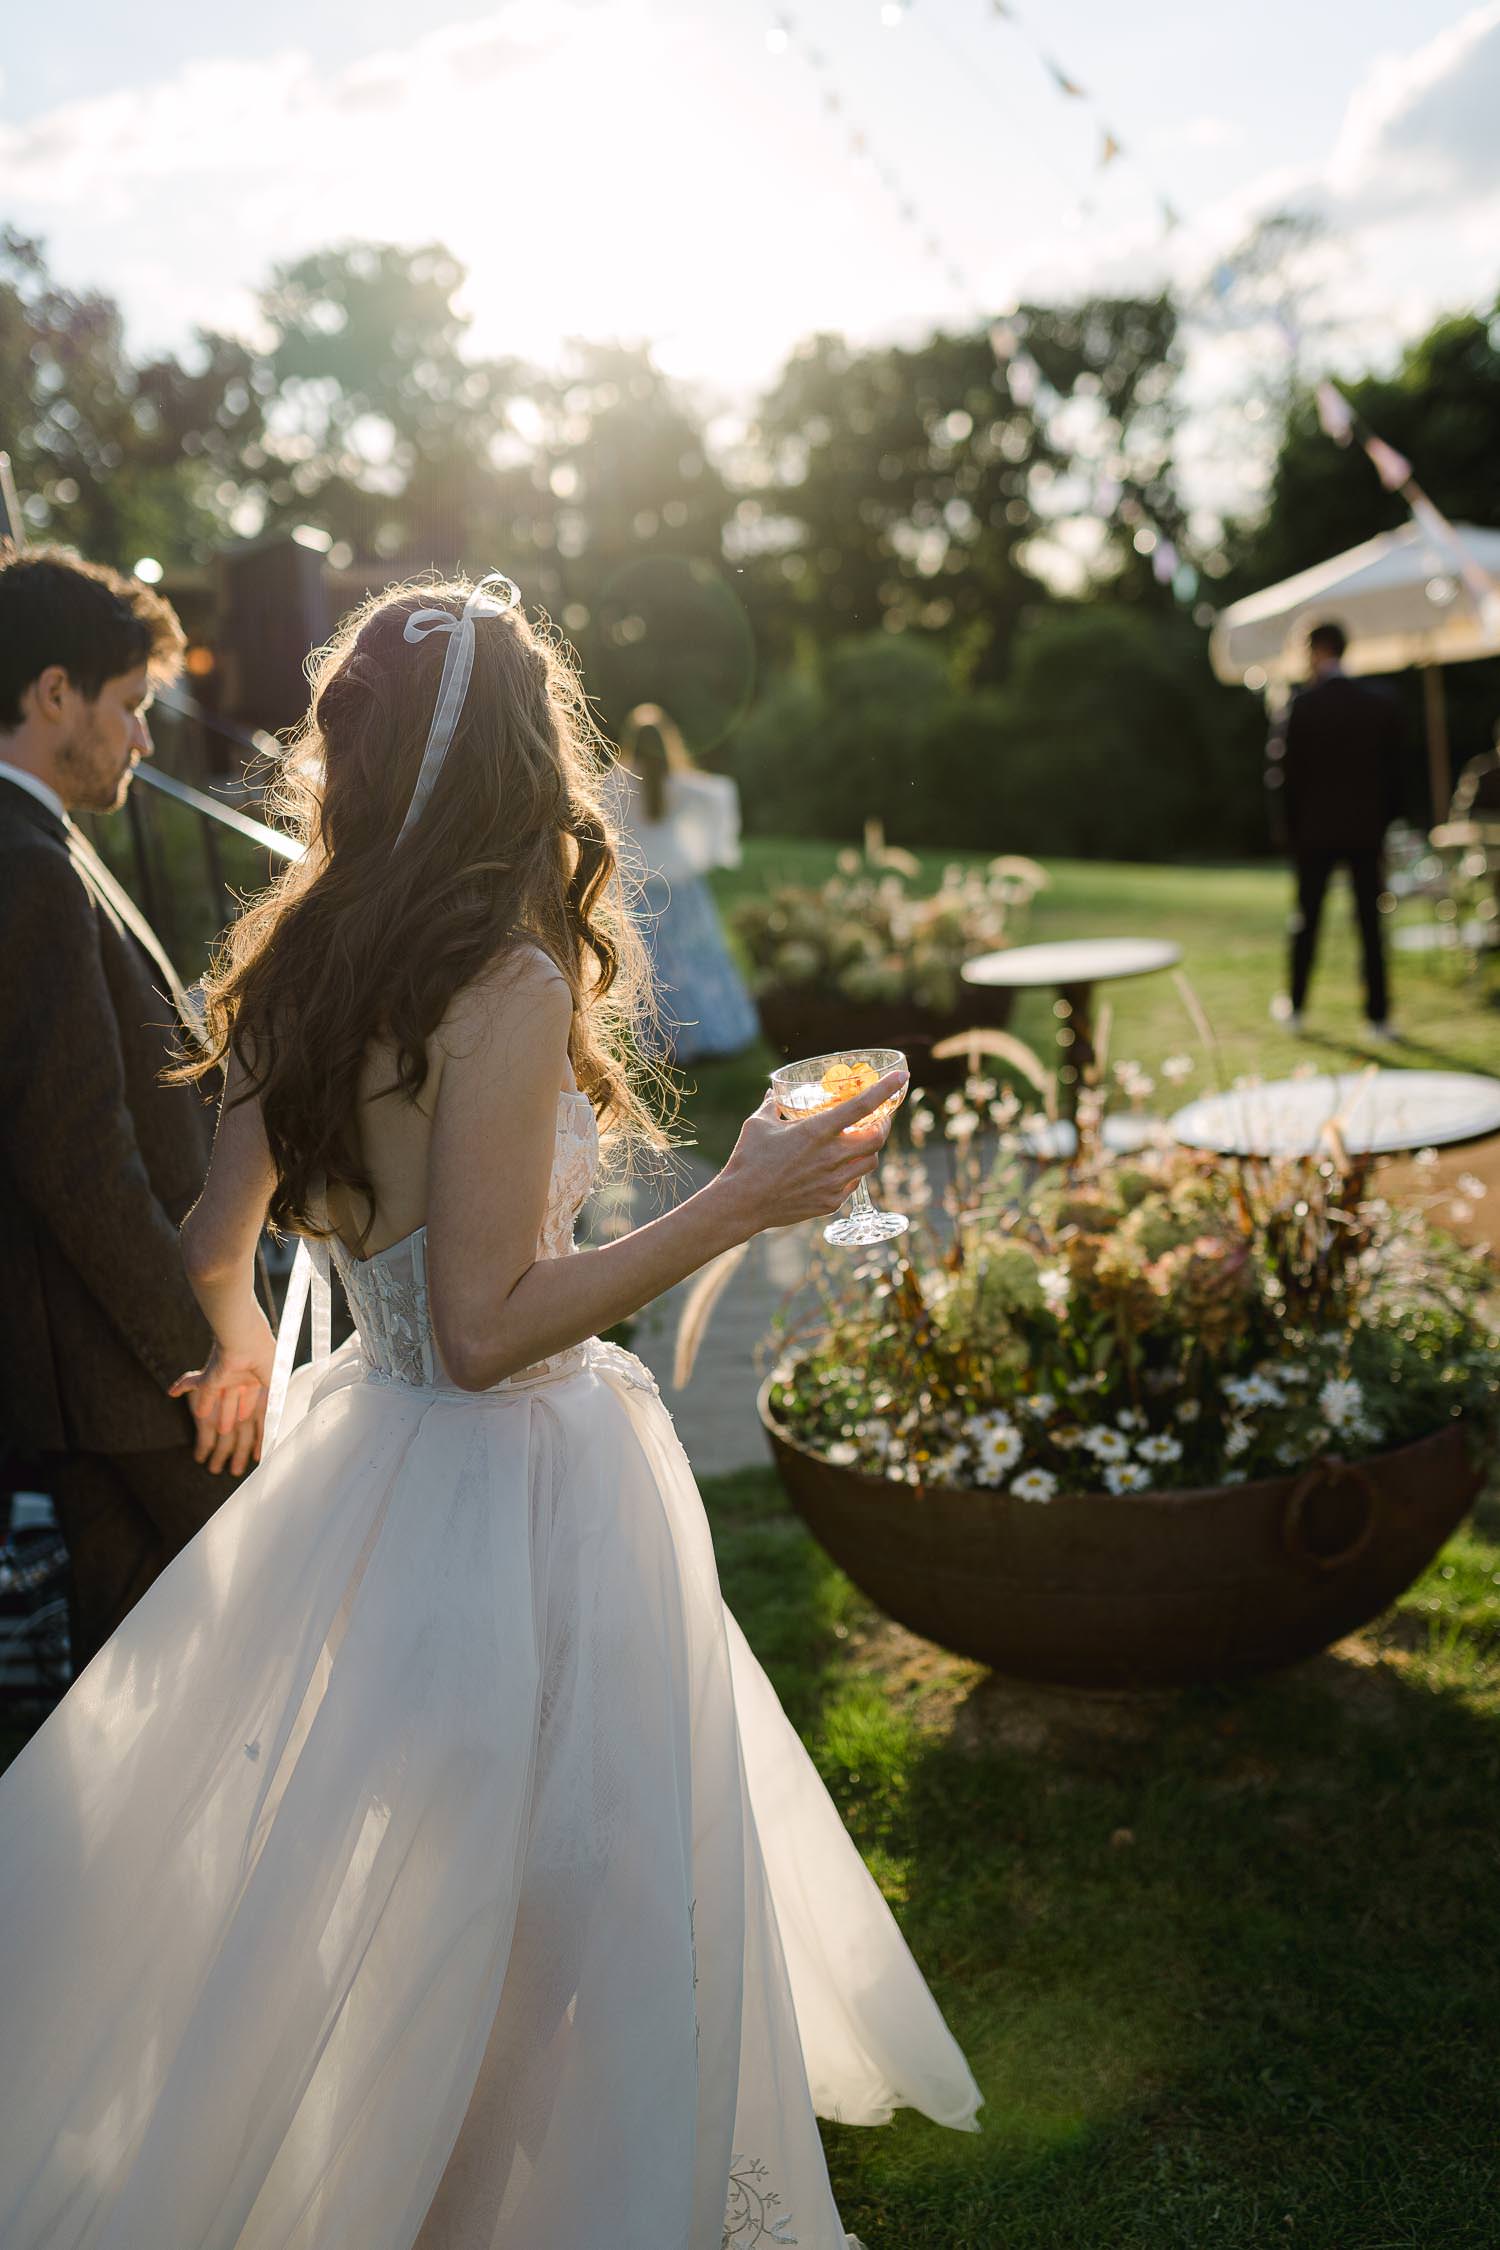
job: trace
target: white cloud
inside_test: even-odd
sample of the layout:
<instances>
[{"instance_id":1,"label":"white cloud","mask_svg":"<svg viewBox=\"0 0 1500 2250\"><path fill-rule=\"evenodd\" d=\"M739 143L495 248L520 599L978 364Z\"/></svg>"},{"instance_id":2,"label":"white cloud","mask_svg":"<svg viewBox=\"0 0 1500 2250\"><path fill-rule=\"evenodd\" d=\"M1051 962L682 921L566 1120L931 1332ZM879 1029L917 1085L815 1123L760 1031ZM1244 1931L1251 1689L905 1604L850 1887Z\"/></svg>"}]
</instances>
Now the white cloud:
<instances>
[{"instance_id":1,"label":"white cloud","mask_svg":"<svg viewBox=\"0 0 1500 2250\"><path fill-rule=\"evenodd\" d=\"M1351 100L1326 176L1334 208L1353 218L1383 217L1500 190L1500 0L1489 0L1411 54L1380 56Z\"/></svg>"},{"instance_id":2,"label":"white cloud","mask_svg":"<svg viewBox=\"0 0 1500 2250\"><path fill-rule=\"evenodd\" d=\"M1239 122L1211 112L1193 117L1185 123L1166 127L1151 135L1149 144L1152 149L1163 153L1183 150L1220 153L1242 148L1248 139L1246 128Z\"/></svg>"},{"instance_id":3,"label":"white cloud","mask_svg":"<svg viewBox=\"0 0 1500 2250\"><path fill-rule=\"evenodd\" d=\"M125 211L137 191L156 181L223 178L291 161L311 179L335 173L343 159L357 153L369 164L369 133L384 113L428 119L422 138L429 143L446 107L455 125L489 95L496 80L525 69L556 43L535 35L536 12L511 5L480 21L425 33L404 50L376 53L325 76L306 52L293 49L262 57L191 58L162 80L61 104L25 125L0 126L0 164L8 195L44 209L63 210L103 200ZM573 6L549 10L551 23L577 14Z\"/></svg>"}]
</instances>

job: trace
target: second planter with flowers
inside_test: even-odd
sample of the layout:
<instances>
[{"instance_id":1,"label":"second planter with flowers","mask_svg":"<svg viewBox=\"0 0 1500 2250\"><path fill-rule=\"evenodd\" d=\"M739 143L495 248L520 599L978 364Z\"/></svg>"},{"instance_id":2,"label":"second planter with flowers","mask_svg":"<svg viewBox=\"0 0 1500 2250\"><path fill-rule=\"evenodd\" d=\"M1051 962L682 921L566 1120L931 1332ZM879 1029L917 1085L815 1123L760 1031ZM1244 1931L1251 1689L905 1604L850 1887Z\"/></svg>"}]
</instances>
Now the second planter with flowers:
<instances>
[{"instance_id":1,"label":"second planter with flowers","mask_svg":"<svg viewBox=\"0 0 1500 2250\"><path fill-rule=\"evenodd\" d=\"M925 1638L1015 1676L1097 1689L1159 1687L1234 1678L1310 1655L1383 1611L1429 1563L1473 1501L1498 1418L1490 1270L1426 1221L1370 1195L1368 1176L1327 1163L1245 1168L1176 1151L1081 1177L981 1161L964 1148L951 1200L952 1232L930 1265L845 1271L820 1332L790 1345L760 1398L774 1459L794 1505L827 1551L874 1602Z\"/></svg>"}]
</instances>

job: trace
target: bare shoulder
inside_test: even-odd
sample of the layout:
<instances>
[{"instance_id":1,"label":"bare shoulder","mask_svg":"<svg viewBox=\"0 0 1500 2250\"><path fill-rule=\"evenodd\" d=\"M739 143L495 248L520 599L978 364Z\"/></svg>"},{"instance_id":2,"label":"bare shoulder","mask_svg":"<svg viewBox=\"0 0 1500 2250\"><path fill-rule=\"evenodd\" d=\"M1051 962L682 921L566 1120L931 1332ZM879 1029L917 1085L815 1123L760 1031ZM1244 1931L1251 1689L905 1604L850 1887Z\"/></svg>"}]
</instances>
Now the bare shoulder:
<instances>
[{"instance_id":1,"label":"bare shoulder","mask_svg":"<svg viewBox=\"0 0 1500 2250\"><path fill-rule=\"evenodd\" d=\"M572 995L562 972L539 948L528 945L510 948L454 996L437 1031L437 1043L445 1060L453 1062L489 1057L502 1066L521 1056L556 1059L560 1067L566 1055L573 1010Z\"/></svg>"}]
</instances>

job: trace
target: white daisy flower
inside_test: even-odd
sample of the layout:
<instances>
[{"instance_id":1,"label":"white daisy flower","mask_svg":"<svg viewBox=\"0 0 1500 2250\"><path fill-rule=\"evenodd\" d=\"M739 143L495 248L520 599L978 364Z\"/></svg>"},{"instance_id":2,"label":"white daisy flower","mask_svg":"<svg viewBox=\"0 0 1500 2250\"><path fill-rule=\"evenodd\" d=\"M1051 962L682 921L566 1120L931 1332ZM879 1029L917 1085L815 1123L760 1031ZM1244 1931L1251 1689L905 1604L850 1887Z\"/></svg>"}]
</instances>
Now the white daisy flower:
<instances>
[{"instance_id":1,"label":"white daisy flower","mask_svg":"<svg viewBox=\"0 0 1500 2250\"><path fill-rule=\"evenodd\" d=\"M1119 1431L1106 1427L1100 1427L1085 1432L1082 1441L1083 1446L1100 1462L1119 1462L1128 1458L1129 1448L1127 1439Z\"/></svg>"},{"instance_id":2,"label":"white daisy flower","mask_svg":"<svg viewBox=\"0 0 1500 2250\"><path fill-rule=\"evenodd\" d=\"M1025 1472L1013 1481L1009 1489L1012 1496L1026 1501L1047 1502L1053 1498L1057 1489L1057 1479L1044 1468L1034 1468Z\"/></svg>"},{"instance_id":3,"label":"white daisy flower","mask_svg":"<svg viewBox=\"0 0 1500 2250\"><path fill-rule=\"evenodd\" d=\"M1109 1464L1104 1471L1104 1480L1109 1493L1117 1495L1136 1490L1149 1489L1150 1479L1146 1469L1139 1464L1127 1461Z\"/></svg>"},{"instance_id":4,"label":"white daisy flower","mask_svg":"<svg viewBox=\"0 0 1500 2250\"><path fill-rule=\"evenodd\" d=\"M1182 1458L1183 1448L1179 1440L1167 1433L1157 1433L1143 1438L1138 1442L1136 1450L1140 1459L1156 1464L1165 1465L1177 1462Z\"/></svg>"},{"instance_id":5,"label":"white daisy flower","mask_svg":"<svg viewBox=\"0 0 1500 2250\"><path fill-rule=\"evenodd\" d=\"M1053 1393L1042 1391L1020 1401L1022 1411L1039 1420L1049 1420L1056 1411L1057 1401Z\"/></svg>"},{"instance_id":6,"label":"white daisy flower","mask_svg":"<svg viewBox=\"0 0 1500 2250\"><path fill-rule=\"evenodd\" d=\"M1176 1420L1185 1425L1190 1425L1199 1421L1202 1411L1201 1402L1195 1398L1190 1398L1181 1402L1175 1410Z\"/></svg>"},{"instance_id":7,"label":"white daisy flower","mask_svg":"<svg viewBox=\"0 0 1500 2250\"><path fill-rule=\"evenodd\" d=\"M1121 1431L1131 1432L1143 1430L1147 1427L1147 1418L1140 1410L1131 1408L1119 1411L1116 1416L1116 1425Z\"/></svg>"},{"instance_id":8,"label":"white daisy flower","mask_svg":"<svg viewBox=\"0 0 1500 2250\"><path fill-rule=\"evenodd\" d=\"M1258 1407L1277 1407L1286 1403L1279 1385L1262 1374L1256 1373L1246 1377L1227 1376L1223 1379L1221 1388L1233 1406L1242 1411Z\"/></svg>"},{"instance_id":9,"label":"white daisy flower","mask_svg":"<svg viewBox=\"0 0 1500 2250\"><path fill-rule=\"evenodd\" d=\"M1241 1422L1231 1422L1227 1429L1222 1443L1225 1460L1234 1460L1249 1450L1254 1435L1247 1425Z\"/></svg>"},{"instance_id":10,"label":"white daisy flower","mask_svg":"<svg viewBox=\"0 0 1500 2250\"><path fill-rule=\"evenodd\" d=\"M1361 1418L1364 1402L1362 1385L1353 1378L1331 1378L1323 1384L1318 1394L1318 1409L1335 1431L1350 1431Z\"/></svg>"},{"instance_id":11,"label":"white daisy flower","mask_svg":"<svg viewBox=\"0 0 1500 2250\"><path fill-rule=\"evenodd\" d=\"M927 1465L927 1480L946 1485L963 1483L967 1469L967 1449L961 1446L952 1446L932 1456Z\"/></svg>"},{"instance_id":12,"label":"white daisy flower","mask_svg":"<svg viewBox=\"0 0 1500 2250\"><path fill-rule=\"evenodd\" d=\"M829 1444L825 1450L825 1457L833 1465L841 1467L853 1467L859 1462L859 1449L849 1441L840 1440Z\"/></svg>"},{"instance_id":13,"label":"white daisy flower","mask_svg":"<svg viewBox=\"0 0 1500 2250\"><path fill-rule=\"evenodd\" d=\"M1012 1425L1002 1422L972 1440L981 1482L988 1484L999 1483L1020 1458L1025 1448L1021 1435Z\"/></svg>"},{"instance_id":14,"label":"white daisy flower","mask_svg":"<svg viewBox=\"0 0 1500 2250\"><path fill-rule=\"evenodd\" d=\"M1042 1268L1039 1277L1039 1282L1045 1306L1054 1316L1060 1315L1068 1303L1071 1293L1071 1283L1068 1275L1061 1268Z\"/></svg>"}]
</instances>

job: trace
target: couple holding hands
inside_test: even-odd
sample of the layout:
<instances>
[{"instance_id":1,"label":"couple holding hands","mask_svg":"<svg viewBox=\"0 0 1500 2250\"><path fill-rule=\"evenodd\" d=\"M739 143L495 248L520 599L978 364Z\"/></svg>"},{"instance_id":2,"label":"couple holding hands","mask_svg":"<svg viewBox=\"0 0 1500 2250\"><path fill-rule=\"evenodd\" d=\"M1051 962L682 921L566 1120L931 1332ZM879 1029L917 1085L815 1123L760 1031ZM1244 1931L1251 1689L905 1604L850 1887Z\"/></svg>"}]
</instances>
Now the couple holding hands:
<instances>
[{"instance_id":1,"label":"couple holding hands","mask_svg":"<svg viewBox=\"0 0 1500 2250\"><path fill-rule=\"evenodd\" d=\"M602 2245L844 2250L814 2117L878 2123L902 2103L970 2128L979 2093L884 1903L720 1594L702 1500L648 1371L598 1335L753 1232L832 1211L877 1161L894 1075L802 1123L756 1111L721 1174L672 1212L614 1243L575 1250L572 1227L599 1165L661 1135L637 1058L649 1049L650 973L620 885L605 758L569 657L501 576L394 588L356 611L317 662L308 721L280 762L275 795L306 852L237 922L206 985L206 1029L170 1070L177 983L161 948L70 818L123 802L154 686L174 676L182 639L169 607L147 589L53 552L0 565L2 1395L11 1445L43 1461L74 1557L77 1683L0 1783L0 2237L15 2250L240 2249L602 2250ZM253 1290L255 1248L266 1220L299 1236L315 1299L313 1361L293 1375ZM336 1268L355 1334L328 1350L325 1290ZM223 1094L211 1162L205 1088Z\"/></svg>"}]
</instances>

